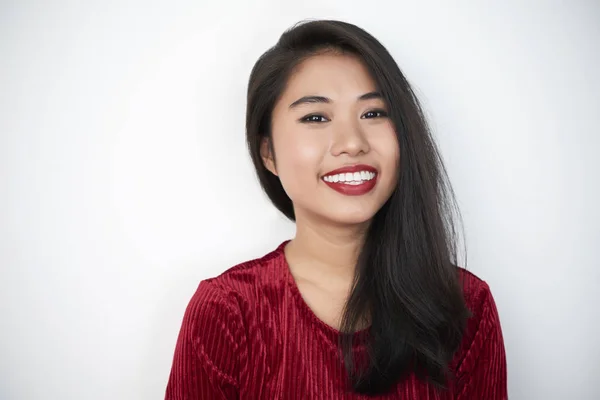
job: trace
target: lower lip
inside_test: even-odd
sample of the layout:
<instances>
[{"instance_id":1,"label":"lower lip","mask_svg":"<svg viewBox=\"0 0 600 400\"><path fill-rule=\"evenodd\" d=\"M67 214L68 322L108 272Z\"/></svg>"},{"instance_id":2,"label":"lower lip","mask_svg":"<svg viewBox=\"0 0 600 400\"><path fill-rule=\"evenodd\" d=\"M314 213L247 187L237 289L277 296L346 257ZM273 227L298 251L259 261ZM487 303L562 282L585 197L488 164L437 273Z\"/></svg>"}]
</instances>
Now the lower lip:
<instances>
[{"instance_id":1,"label":"lower lip","mask_svg":"<svg viewBox=\"0 0 600 400\"><path fill-rule=\"evenodd\" d=\"M353 196L358 196L363 195L371 191L375 187L377 178L377 174L373 179L367 181L363 181L362 183L355 185L346 184L342 182L328 182L324 180L322 181L325 183L331 188L344 195Z\"/></svg>"}]
</instances>

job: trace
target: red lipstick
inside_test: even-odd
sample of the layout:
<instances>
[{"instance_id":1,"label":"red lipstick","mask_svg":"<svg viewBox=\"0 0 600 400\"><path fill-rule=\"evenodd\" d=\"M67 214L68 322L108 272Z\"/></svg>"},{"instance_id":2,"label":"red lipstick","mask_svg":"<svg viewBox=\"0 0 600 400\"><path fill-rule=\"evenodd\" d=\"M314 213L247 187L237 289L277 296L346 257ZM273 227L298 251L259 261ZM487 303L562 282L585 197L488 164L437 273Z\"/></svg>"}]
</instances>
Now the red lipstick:
<instances>
[{"instance_id":1,"label":"red lipstick","mask_svg":"<svg viewBox=\"0 0 600 400\"><path fill-rule=\"evenodd\" d=\"M371 166L363 164L344 167L331 171L324 175L321 179L331 188L342 194L352 196L364 195L370 191L375 187L378 176L377 169ZM339 174L352 174L363 171L369 174L368 179L363 179L362 173L360 180L355 181L353 176L350 182L347 182L344 176L344 182L338 179L337 183L332 177Z\"/></svg>"}]
</instances>

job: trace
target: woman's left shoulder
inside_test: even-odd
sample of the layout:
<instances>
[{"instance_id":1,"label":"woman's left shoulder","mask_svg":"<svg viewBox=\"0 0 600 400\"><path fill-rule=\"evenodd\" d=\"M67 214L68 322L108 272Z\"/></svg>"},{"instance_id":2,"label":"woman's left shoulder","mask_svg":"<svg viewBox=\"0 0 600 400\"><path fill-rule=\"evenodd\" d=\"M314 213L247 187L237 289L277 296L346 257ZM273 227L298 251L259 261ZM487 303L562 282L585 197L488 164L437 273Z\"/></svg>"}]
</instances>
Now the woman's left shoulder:
<instances>
[{"instance_id":1,"label":"woman's left shoulder","mask_svg":"<svg viewBox=\"0 0 600 400\"><path fill-rule=\"evenodd\" d=\"M459 278L463 291L466 304L473 314L476 319L480 319L484 313L491 311L490 308L496 309L496 307L489 284L474 273L458 266L459 272Z\"/></svg>"},{"instance_id":2,"label":"woman's left shoulder","mask_svg":"<svg viewBox=\"0 0 600 400\"><path fill-rule=\"evenodd\" d=\"M466 306L470 310L471 315L467 322L463 337L461 349L458 353L467 353L489 341L492 336L495 340L502 341L502 331L498 309L489 284L474 273L459 267L460 273L460 280L462 285Z\"/></svg>"},{"instance_id":3,"label":"woman's left shoulder","mask_svg":"<svg viewBox=\"0 0 600 400\"><path fill-rule=\"evenodd\" d=\"M504 400L507 396L507 379L506 356L502 329L497 306L488 283L471 272L461 268L460 273L466 304L471 312L471 316L467 322L461 345L454 358L451 367L457 378L456 392L458 395L457 399L495 399Z\"/></svg>"},{"instance_id":4,"label":"woman's left shoulder","mask_svg":"<svg viewBox=\"0 0 600 400\"><path fill-rule=\"evenodd\" d=\"M471 315L467 322L463 337L461 349L459 353L472 351L474 347L477 347L489 340L492 335L496 340L502 341L502 329L500 321L500 317L496 303L489 284L471 271L459 267L460 273L460 277L466 305L470 311Z\"/></svg>"}]
</instances>

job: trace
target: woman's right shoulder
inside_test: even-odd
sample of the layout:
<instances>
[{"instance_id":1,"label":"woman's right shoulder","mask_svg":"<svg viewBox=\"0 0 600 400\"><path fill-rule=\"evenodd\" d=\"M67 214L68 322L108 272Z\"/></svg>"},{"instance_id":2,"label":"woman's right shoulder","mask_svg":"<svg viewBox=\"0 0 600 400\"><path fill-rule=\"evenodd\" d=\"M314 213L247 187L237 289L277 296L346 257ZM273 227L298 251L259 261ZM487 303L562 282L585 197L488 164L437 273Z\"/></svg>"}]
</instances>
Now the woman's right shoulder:
<instances>
[{"instance_id":1,"label":"woman's right shoulder","mask_svg":"<svg viewBox=\"0 0 600 400\"><path fill-rule=\"evenodd\" d=\"M221 304L227 304L231 307L235 307L241 302L252 302L265 287L271 287L275 284L282 283L286 266L283 248L286 242L284 242L275 249L262 256L239 263L233 266L216 276L201 280L190 302L190 306L195 305L205 305L212 306L216 303Z\"/></svg>"}]
</instances>

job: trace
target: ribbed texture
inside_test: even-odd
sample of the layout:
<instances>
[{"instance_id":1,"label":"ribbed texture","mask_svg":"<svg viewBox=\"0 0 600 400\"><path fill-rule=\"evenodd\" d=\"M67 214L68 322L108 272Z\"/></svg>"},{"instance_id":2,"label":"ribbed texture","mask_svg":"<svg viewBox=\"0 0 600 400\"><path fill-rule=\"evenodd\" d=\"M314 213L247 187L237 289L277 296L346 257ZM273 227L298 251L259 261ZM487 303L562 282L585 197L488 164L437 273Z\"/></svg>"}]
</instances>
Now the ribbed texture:
<instances>
[{"instance_id":1,"label":"ribbed texture","mask_svg":"<svg viewBox=\"0 0 600 400\"><path fill-rule=\"evenodd\" d=\"M360 396L346 390L346 373L337 345L339 332L319 320L304 301L291 274L283 252L286 241L275 250L261 258L235 266L219 276L202 281L187 307L175 351L172 369L166 391L166 400L200 399L204 400L231 399L283 400L312 399L335 400L340 399L407 399L430 400L452 399L471 400L503 400L507 398L506 360L502 334L496 306L487 284L469 272L461 269L465 283L465 298L474 315L469 321L467 331L450 367L457 377L450 385L450 391L442 392L412 376L398 383L388 395L374 397ZM355 349L357 356L365 355L360 343L366 336L366 331L356 332L358 344Z\"/></svg>"}]
</instances>

